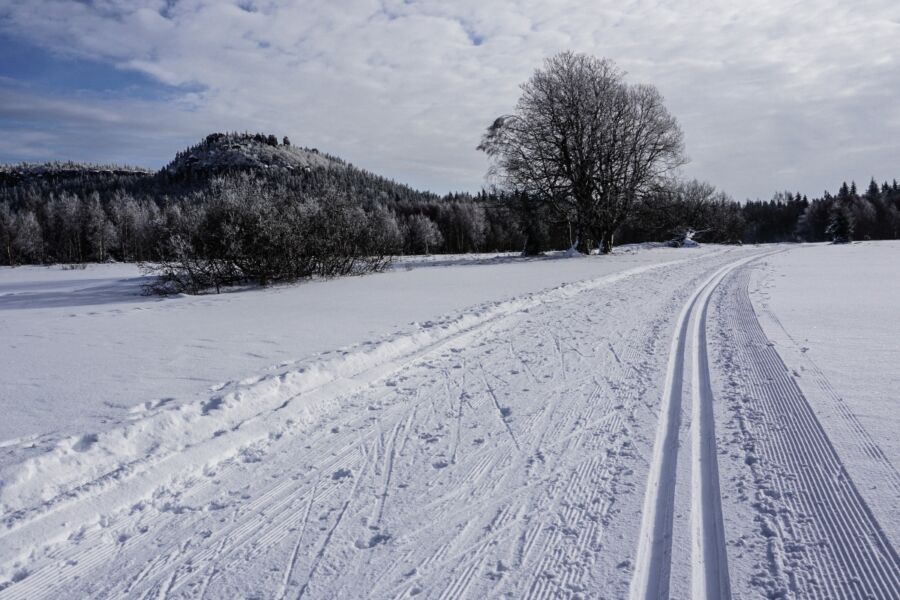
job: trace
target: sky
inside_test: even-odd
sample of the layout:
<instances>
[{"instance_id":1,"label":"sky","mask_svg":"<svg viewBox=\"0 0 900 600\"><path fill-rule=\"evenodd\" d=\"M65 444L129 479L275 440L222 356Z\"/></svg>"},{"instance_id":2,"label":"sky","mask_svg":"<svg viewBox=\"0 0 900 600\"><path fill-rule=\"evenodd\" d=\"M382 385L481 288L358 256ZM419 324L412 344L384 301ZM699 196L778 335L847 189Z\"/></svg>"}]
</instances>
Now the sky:
<instances>
[{"instance_id":1,"label":"sky","mask_svg":"<svg viewBox=\"0 0 900 600\"><path fill-rule=\"evenodd\" d=\"M523 82L551 55L567 49L615 60L630 82L656 84L684 131L689 162L680 175L707 180L738 199L771 197L775 191L790 190L812 195L836 189L843 180L900 179L900 3L895 0L217 0L0 0L0 162L71 160L161 167L182 149L213 131L257 131L289 136L295 145L319 148L391 179L436 192L476 191L486 184L487 158L475 148L492 119L513 110Z\"/></svg>"}]
</instances>

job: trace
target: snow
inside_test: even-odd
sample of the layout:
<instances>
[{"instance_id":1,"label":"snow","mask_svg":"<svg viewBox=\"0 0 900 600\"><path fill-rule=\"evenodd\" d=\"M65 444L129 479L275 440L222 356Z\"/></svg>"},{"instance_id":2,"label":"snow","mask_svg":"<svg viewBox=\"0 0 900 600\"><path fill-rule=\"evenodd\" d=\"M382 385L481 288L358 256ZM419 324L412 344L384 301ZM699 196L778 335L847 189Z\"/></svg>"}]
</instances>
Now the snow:
<instances>
[{"instance_id":1,"label":"snow","mask_svg":"<svg viewBox=\"0 0 900 600\"><path fill-rule=\"evenodd\" d=\"M237 293L163 299L141 295L141 287L146 281L133 264L90 265L82 271L51 267L0 268L0 408L6 417L0 424L0 465L16 462L23 456L53 447L63 438L90 435L130 421L138 410L205 400L209 392L317 354L380 339L477 304L497 301L634 267L679 258L675 251L659 250L639 255L626 254L603 260L557 260L492 254L403 258L390 273Z\"/></svg>"},{"instance_id":2,"label":"snow","mask_svg":"<svg viewBox=\"0 0 900 600\"><path fill-rule=\"evenodd\" d=\"M759 312L764 330L795 377L872 509L878 513L880 523L895 545L900 545L900 495L885 492L887 480L896 475L895 465L900 464L900 403L897 393L900 387L900 243L887 241L837 245L827 244L809 245L769 258L752 281L752 299Z\"/></svg>"},{"instance_id":3,"label":"snow","mask_svg":"<svg viewBox=\"0 0 900 600\"><path fill-rule=\"evenodd\" d=\"M40 268L0 270L0 330L2 337L3 468L0 495L0 599L75 597L340 597L547 598L896 597L900 590L900 564L895 551L896 447L885 433L897 425L890 394L896 387L896 324L879 323L896 297L896 243L843 246L653 248L637 245L608 256L523 258L507 255L405 257L388 273L263 290L163 299L139 296L141 277L128 265L93 265L82 271ZM837 322L859 293L870 300L850 321ZM861 356L848 377L843 348ZM829 301L804 296L829 290ZM848 291L833 293L838 276Z\"/></svg>"}]
</instances>

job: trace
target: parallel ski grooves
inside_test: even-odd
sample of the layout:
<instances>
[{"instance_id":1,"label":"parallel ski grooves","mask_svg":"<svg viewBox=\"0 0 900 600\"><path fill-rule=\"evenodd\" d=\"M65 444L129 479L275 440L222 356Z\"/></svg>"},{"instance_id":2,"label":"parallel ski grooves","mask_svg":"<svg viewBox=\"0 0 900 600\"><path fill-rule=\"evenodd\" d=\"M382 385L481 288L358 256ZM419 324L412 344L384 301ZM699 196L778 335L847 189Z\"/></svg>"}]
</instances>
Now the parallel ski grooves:
<instances>
[{"instance_id":1,"label":"parallel ski grooves","mask_svg":"<svg viewBox=\"0 0 900 600\"><path fill-rule=\"evenodd\" d=\"M669 598L673 517L684 371L689 322L693 315L694 324L690 340L694 349L694 388L695 422L707 421L706 427L695 432L694 459L695 488L693 492L694 554L693 590L696 598L725 598L730 597L718 485L718 471L715 465L715 438L712 429L712 401L706 357L705 321L706 309L711 293L729 272L764 255L758 254L728 264L717 271L697 288L685 304L678 318L671 345L657 431L646 489L641 527L630 590L631 600L656 600ZM704 383L706 390L696 389ZM702 365L697 364L701 357L704 361Z\"/></svg>"},{"instance_id":2,"label":"parallel ski grooves","mask_svg":"<svg viewBox=\"0 0 900 600\"><path fill-rule=\"evenodd\" d=\"M694 317L692 332L693 347L692 360L692 518L692 598L696 600L729 598L731 594L721 501L713 404L714 399L711 387L708 360L706 330L706 318L711 295L721 278L707 286L699 301L698 312Z\"/></svg>"},{"instance_id":3,"label":"parallel ski grooves","mask_svg":"<svg viewBox=\"0 0 900 600\"><path fill-rule=\"evenodd\" d=\"M800 575L798 593L807 598L865 598L887 599L900 597L900 559L859 492L798 385L761 328L747 293L749 272L741 271L730 299L734 304L731 311L732 329L741 339L736 346L737 362L743 366L740 376L753 403L766 427L766 434L753 437L755 451L766 472L772 474L772 484L781 499L791 510L784 514L800 514L806 518L791 521L780 532L791 543L799 547L807 568Z\"/></svg>"}]
</instances>

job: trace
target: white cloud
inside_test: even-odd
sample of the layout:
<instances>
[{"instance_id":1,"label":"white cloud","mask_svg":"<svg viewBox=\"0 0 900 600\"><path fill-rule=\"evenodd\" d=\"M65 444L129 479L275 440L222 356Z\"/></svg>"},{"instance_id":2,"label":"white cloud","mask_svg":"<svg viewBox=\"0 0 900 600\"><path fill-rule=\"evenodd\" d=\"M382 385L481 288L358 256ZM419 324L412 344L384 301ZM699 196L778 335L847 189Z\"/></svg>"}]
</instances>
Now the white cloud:
<instances>
[{"instance_id":1,"label":"white cloud","mask_svg":"<svg viewBox=\"0 0 900 600\"><path fill-rule=\"evenodd\" d=\"M894 0L839 0L742 2L703 0L550 1L526 0L343 0L338 2L257 0L95 0L89 3L60 0L7 0L0 10L0 26L56 51L141 71L165 83L202 89L185 94L181 104L159 106L162 116L183 128L177 138L202 136L208 128L264 130L287 135L300 144L320 147L372 170L435 191L478 188L487 166L475 149L483 128L497 115L512 109L520 85L544 57L568 48L613 58L636 80L657 84L683 125L692 162L685 174L706 178L739 196L769 196L775 189L796 188L815 194L845 178L893 177L900 163L899 105L892 96L900 89L900 8ZM115 111L126 117L113 139L127 138L129 104Z\"/></svg>"}]
</instances>

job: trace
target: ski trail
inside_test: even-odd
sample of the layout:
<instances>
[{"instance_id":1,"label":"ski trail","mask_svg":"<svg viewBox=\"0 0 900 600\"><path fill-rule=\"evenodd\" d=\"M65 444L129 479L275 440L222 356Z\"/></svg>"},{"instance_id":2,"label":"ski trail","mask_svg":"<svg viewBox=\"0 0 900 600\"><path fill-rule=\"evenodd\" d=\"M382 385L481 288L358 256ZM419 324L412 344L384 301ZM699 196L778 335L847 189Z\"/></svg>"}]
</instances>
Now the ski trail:
<instances>
[{"instance_id":1,"label":"ski trail","mask_svg":"<svg viewBox=\"0 0 900 600\"><path fill-rule=\"evenodd\" d=\"M310 493L303 521L284 572L279 591L276 597L280 600L285 598L290 581L296 567L300 547L304 534L309 523L310 515L315 498L317 488L318 480L317 480Z\"/></svg>"},{"instance_id":2,"label":"ski trail","mask_svg":"<svg viewBox=\"0 0 900 600\"><path fill-rule=\"evenodd\" d=\"M728 331L733 332L734 355L730 375L740 386L740 394L746 398L731 401L741 423L744 447L749 448L747 462L754 474L759 497L766 499L757 508L763 536L771 539L778 551L771 556L768 565L768 580L758 585L778 593L785 589L803 598L854 598L894 599L900 597L900 558L861 495L802 391L762 329L748 294L749 270L744 270L734 277L728 296ZM748 410L747 403L752 402L753 410Z\"/></svg>"},{"instance_id":3,"label":"ski trail","mask_svg":"<svg viewBox=\"0 0 900 600\"><path fill-rule=\"evenodd\" d=\"M900 474L883 450L849 408L844 399L840 396L819 366L812 358L805 347L789 333L778 317L769 307L767 301L761 300L757 315L773 327L780 347L783 341L786 350L793 353L804 372L804 378L813 382L816 386L810 390L804 386L804 393L810 392L818 398L808 398L815 404L815 400L829 403L845 423L844 431L854 438L855 443L862 453L874 462L870 467L878 470L881 479L893 488L893 494L900 496ZM763 322L763 331L770 331ZM755 309L757 306L756 301L751 299Z\"/></svg>"},{"instance_id":4,"label":"ski trail","mask_svg":"<svg viewBox=\"0 0 900 600\"><path fill-rule=\"evenodd\" d=\"M281 597L330 595L334 597L394 597L403 593L479 597L571 597L591 595L601 577L614 576L623 590L629 583L628 571L608 562L616 538L603 539L622 506L618 495L638 482L629 480L634 430L642 427L634 412L652 402L647 393L665 366L656 350L668 343L663 338L688 281L732 259L718 259L645 275L627 288L653 296L637 307L628 293L610 293L605 316L597 317L597 295L583 294L503 316L441 343L415 348L406 358L359 373L345 385L325 385L285 410L258 419L267 435L249 462L230 455L197 468L187 447L182 465L197 470L155 485L166 487L138 510L121 509L118 493L100 506L101 495L72 498L72 505L91 505L104 522L79 538L57 543L27 563L30 575L0 591L0 597L152 597L168 589L169 597ZM20 522L12 531L0 532L0 539L21 543L26 533L43 533L62 513L44 513L45 524ZM311 423L284 426L314 402L332 402L334 410ZM122 533L132 534L125 543L109 543ZM560 331L554 344L540 332ZM176 544L190 539L190 548L179 551ZM384 534L370 537L373 524Z\"/></svg>"},{"instance_id":5,"label":"ski trail","mask_svg":"<svg viewBox=\"0 0 900 600\"><path fill-rule=\"evenodd\" d=\"M695 293L679 314L669 355L656 439L647 484L640 535L630 595L633 600L664 598L668 596L668 587L671 546L672 511L674 506L675 476L680 418L685 339L690 311L696 298Z\"/></svg>"},{"instance_id":6,"label":"ski trail","mask_svg":"<svg viewBox=\"0 0 900 600\"><path fill-rule=\"evenodd\" d=\"M686 347L688 342L690 320L698 305L705 307L712 292L726 274L744 264L766 254L757 254L731 263L718 270L695 290L684 305L678 317L670 348L656 437L648 476L640 531L630 592L631 600L656 600L668 598L671 566L673 514L675 502L675 482L678 459L678 436L680 431ZM714 499L703 500L704 495L708 497L719 490L707 479L718 473L715 469L704 468L710 461L697 458L698 476L707 481L694 509L699 512L694 521L701 525L708 518L714 521L708 525L715 532L714 507L704 517L700 517L710 504L716 505ZM717 551L709 555L710 562L693 573L694 590L707 590L706 579L718 577L712 574L721 567ZM692 332L692 344L695 349L706 340L697 338L705 320L699 314L694 317L695 326ZM706 558L708 542L718 547L718 542L706 540L706 525L694 537L702 537L696 550ZM704 399L701 394L693 404L702 405ZM695 368L699 384L703 379L699 371ZM714 436L704 442L715 444ZM708 387L708 369L705 378Z\"/></svg>"},{"instance_id":7,"label":"ski trail","mask_svg":"<svg viewBox=\"0 0 900 600\"><path fill-rule=\"evenodd\" d=\"M385 454L385 464L382 491L379 495L377 512L374 521L376 527L380 526L384 517L385 506L389 492L394 469L395 456L396 452L396 440L399 432L403 425L402 420L394 428L390 439L388 443L388 448Z\"/></svg>"},{"instance_id":8,"label":"ski trail","mask_svg":"<svg viewBox=\"0 0 900 600\"><path fill-rule=\"evenodd\" d=\"M691 424L692 486L691 526L692 530L692 596L693 600L724 599L731 597L721 501L713 404L713 393L711 388L706 333L706 322L709 303L713 291L728 271L706 287L698 301L699 313L694 316L691 336L693 341L692 364L692 420Z\"/></svg>"},{"instance_id":9,"label":"ski trail","mask_svg":"<svg viewBox=\"0 0 900 600\"><path fill-rule=\"evenodd\" d=\"M507 419L507 413L499 402L493 387L492 387L487 378L487 374L483 364L479 363L479 367L481 372L483 382L488 393L493 402L498 417L504 426L509 436L513 442L517 450L521 452L522 448Z\"/></svg>"},{"instance_id":10,"label":"ski trail","mask_svg":"<svg viewBox=\"0 0 900 600\"><path fill-rule=\"evenodd\" d=\"M331 542L336 531L343 521L346 514L352 502L356 496L360 483L367 468L371 461L371 452L366 452L365 460L364 464L359 473L354 476L354 482L333 524L329 530L311 565L305 581L298 594L296 599L300 600L308 590L314 576Z\"/></svg>"},{"instance_id":11,"label":"ski trail","mask_svg":"<svg viewBox=\"0 0 900 600\"><path fill-rule=\"evenodd\" d=\"M200 600L204 600L206 593L213 578L217 573L217 569L215 565L212 565L208 570L208 572L202 580L200 590L197 596ZM228 540L225 537L219 545L216 551L216 555L220 554L223 551Z\"/></svg>"}]
</instances>

